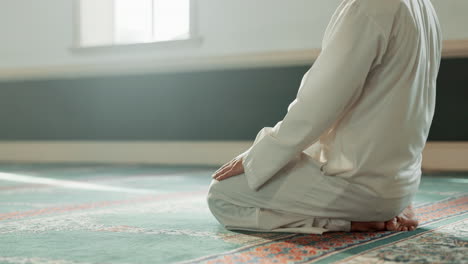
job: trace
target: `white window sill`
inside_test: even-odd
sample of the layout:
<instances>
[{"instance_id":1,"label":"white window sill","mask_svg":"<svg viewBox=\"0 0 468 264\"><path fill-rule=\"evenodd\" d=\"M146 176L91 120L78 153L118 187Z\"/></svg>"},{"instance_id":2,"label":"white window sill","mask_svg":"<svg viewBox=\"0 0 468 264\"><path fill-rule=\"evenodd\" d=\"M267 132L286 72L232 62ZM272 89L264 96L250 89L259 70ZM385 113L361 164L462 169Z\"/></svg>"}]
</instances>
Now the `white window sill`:
<instances>
[{"instance_id":1,"label":"white window sill","mask_svg":"<svg viewBox=\"0 0 468 264\"><path fill-rule=\"evenodd\" d=\"M89 46L82 46L79 44L74 44L69 50L75 53L100 52L131 51L147 50L146 51L152 50L167 49L186 47L200 47L203 41L203 38L198 36L194 36L187 39L172 40L140 43L116 44L103 45Z\"/></svg>"}]
</instances>

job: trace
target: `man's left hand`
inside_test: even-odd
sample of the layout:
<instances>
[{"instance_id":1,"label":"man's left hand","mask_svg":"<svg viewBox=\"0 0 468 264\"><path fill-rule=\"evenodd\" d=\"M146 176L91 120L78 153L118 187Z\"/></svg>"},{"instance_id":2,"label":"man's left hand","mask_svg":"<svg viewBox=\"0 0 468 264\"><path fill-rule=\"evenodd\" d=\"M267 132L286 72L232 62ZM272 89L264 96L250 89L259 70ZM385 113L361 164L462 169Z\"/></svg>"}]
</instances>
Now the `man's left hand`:
<instances>
[{"instance_id":1,"label":"man's left hand","mask_svg":"<svg viewBox=\"0 0 468 264\"><path fill-rule=\"evenodd\" d=\"M221 181L234 176L244 173L244 168L242 162L242 157L237 157L225 164L215 172L212 176L212 178L217 179L215 180Z\"/></svg>"}]
</instances>

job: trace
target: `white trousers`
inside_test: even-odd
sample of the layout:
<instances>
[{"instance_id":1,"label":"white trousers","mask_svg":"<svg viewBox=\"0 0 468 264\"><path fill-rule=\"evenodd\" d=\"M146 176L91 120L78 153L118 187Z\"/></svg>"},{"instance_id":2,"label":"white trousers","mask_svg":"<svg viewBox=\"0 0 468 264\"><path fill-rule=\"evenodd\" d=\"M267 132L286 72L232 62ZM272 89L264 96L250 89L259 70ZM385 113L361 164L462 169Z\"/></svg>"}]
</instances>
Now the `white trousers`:
<instances>
[{"instance_id":1,"label":"white trousers","mask_svg":"<svg viewBox=\"0 0 468 264\"><path fill-rule=\"evenodd\" d=\"M413 194L399 198L385 199L377 197L369 190L359 185L353 184L339 177L323 175L318 167L306 154L302 154L289 163L275 175L257 191L250 190L244 173L221 181L212 180L207 197L208 206L213 215L226 229L268 232L284 232L320 234L331 231L350 231L352 221L387 221L399 214L412 202Z\"/></svg>"}]
</instances>

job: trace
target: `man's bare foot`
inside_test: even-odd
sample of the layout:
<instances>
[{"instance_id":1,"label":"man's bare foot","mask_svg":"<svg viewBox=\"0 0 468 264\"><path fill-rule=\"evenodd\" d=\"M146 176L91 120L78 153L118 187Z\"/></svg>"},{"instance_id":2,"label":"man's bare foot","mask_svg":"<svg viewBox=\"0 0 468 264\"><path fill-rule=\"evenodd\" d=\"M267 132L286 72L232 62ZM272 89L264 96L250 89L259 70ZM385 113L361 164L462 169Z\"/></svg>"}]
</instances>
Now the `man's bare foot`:
<instances>
[{"instance_id":1,"label":"man's bare foot","mask_svg":"<svg viewBox=\"0 0 468 264\"><path fill-rule=\"evenodd\" d=\"M418 225L418 220L415 215L412 205L409 205L401 214L388 221L385 222L385 226L386 230L391 231L412 231L416 229Z\"/></svg>"},{"instance_id":2,"label":"man's bare foot","mask_svg":"<svg viewBox=\"0 0 468 264\"><path fill-rule=\"evenodd\" d=\"M382 231L386 231L386 229L385 222L351 222L351 231L356 232L365 232Z\"/></svg>"}]
</instances>

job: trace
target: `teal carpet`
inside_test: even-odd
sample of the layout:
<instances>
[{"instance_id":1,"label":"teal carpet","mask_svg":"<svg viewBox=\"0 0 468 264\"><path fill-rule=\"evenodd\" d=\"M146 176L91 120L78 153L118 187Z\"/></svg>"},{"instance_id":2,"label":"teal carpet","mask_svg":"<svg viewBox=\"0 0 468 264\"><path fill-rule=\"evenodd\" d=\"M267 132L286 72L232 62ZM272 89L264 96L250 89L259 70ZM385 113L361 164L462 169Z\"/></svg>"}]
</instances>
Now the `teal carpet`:
<instances>
[{"instance_id":1,"label":"teal carpet","mask_svg":"<svg viewBox=\"0 0 468 264\"><path fill-rule=\"evenodd\" d=\"M206 195L215 167L102 165L98 164L66 165L48 164L0 164L0 263L94 264L113 263L125 264L148 263L468 263L468 194L468 173L425 174L415 201L416 210L421 223L420 227L412 232L397 233L392 232L354 233L335 232L318 235L283 233L234 232L223 229L211 214L206 203Z\"/></svg>"}]
</instances>

